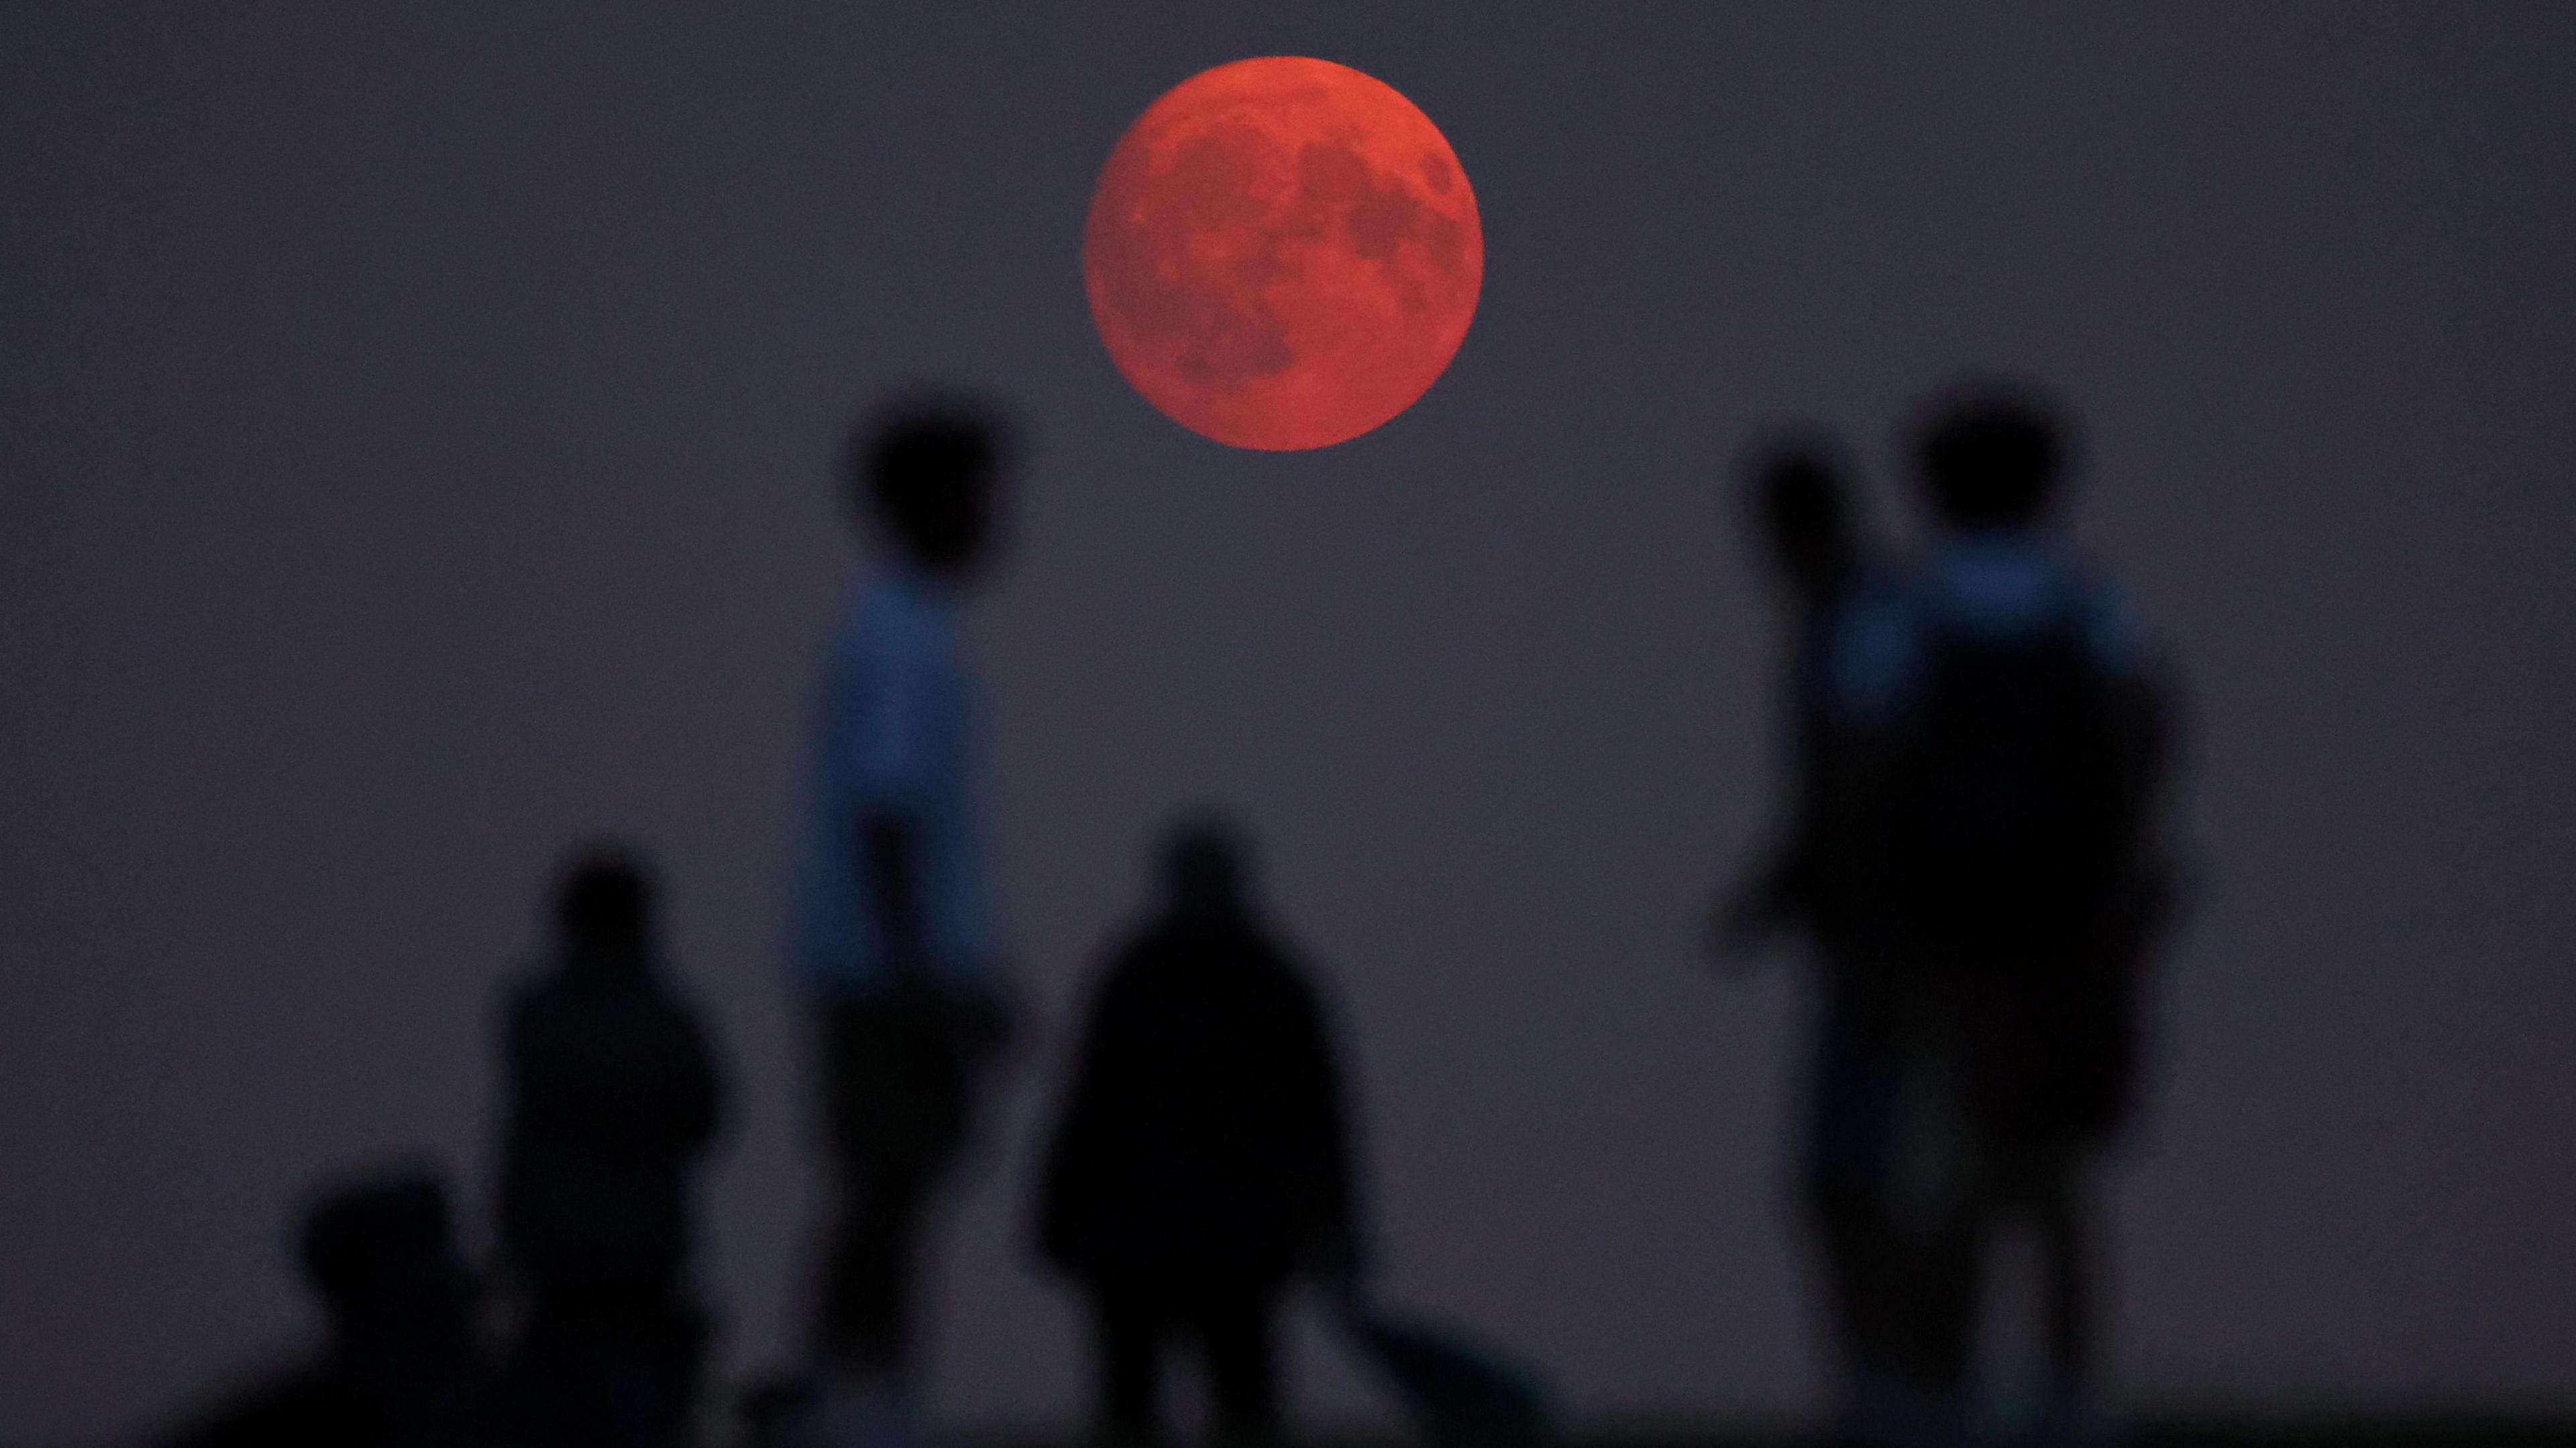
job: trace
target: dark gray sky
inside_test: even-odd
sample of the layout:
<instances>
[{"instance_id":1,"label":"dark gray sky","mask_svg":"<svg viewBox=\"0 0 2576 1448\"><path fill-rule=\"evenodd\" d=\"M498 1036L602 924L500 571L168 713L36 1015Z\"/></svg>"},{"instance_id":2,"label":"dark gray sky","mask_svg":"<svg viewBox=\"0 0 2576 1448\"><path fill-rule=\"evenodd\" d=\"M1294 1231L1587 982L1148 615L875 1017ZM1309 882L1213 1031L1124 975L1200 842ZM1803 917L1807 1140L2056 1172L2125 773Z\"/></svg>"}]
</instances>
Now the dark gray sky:
<instances>
[{"instance_id":1,"label":"dark gray sky","mask_svg":"<svg viewBox=\"0 0 2576 1448\"><path fill-rule=\"evenodd\" d=\"M1817 1382L1783 1189L1795 984L1719 985L1696 971L1697 911L1768 812L1770 619L1732 531L1721 468L1766 419L1831 419L1886 483L1897 428L1926 389L1990 366L2049 378L2081 413L2089 445L2078 531L2188 672L2198 748L2190 811L2208 888L2167 990L2167 1068L2147 1138L2118 1176L2116 1380L2128 1398L2568 1398L2576 1324L2569 864L2576 839L2576 11L2549 5L1988 6L1937 21L1891 6L1405 8L1061 7L895 20L892 7L415 7L10 6L0 25L0 1238L0 1441L114 1427L295 1336L306 1320L279 1253L291 1203L326 1168L419 1148L480 1182L495 991L530 949L549 868L577 836L629 830L667 865L676 953L738 1066L747 1121L713 1181L712 1281L738 1362L784 1351L813 1187L799 1156L796 1038L777 948L803 693L854 561L827 470L853 409L909 378L966 377L1013 399L1034 443L1011 562L973 624L997 710L998 868L1021 970L1052 1023L1141 886L1140 847L1176 804L1228 799L1259 824L1280 910L1329 970L1356 1058L1388 1287L1543 1364L1578 1412L1787 1410ZM1489 250L1482 311L1446 379L1382 432L1317 455L1231 453L1179 430L1132 395L1091 334L1076 253L1093 173L1128 120L1202 66L1280 51L1348 62L1401 88L1447 132L1479 193ZM1070 1415L1080 1398L1075 1318L1016 1235L1049 1048L1028 1064L946 1247L936 1398L957 1419ZM1380 1411L1353 1373L1311 1342L1302 1376L1322 1412Z\"/></svg>"}]
</instances>

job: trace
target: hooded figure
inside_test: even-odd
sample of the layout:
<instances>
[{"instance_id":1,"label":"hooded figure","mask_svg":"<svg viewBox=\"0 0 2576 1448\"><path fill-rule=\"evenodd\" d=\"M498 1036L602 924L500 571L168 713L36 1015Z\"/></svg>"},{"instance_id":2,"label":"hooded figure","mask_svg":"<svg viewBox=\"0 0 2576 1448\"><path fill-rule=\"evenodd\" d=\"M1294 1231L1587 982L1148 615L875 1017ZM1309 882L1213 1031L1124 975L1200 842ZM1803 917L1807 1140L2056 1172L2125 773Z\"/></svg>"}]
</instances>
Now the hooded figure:
<instances>
[{"instance_id":1,"label":"hooded figure","mask_svg":"<svg viewBox=\"0 0 2576 1448\"><path fill-rule=\"evenodd\" d=\"M1047 1158L1039 1223L1041 1253L1089 1293L1096 1313L1103 1425L1121 1436L1155 1433L1160 1348L1175 1332L1196 1338L1205 1352L1219 1421L1236 1436L1267 1437L1277 1422L1273 1318L1280 1290L1300 1270L1337 1283L1354 1268L1354 1204L1343 1096L1324 1008L1301 966L1255 912L1240 849L1223 827L1201 823L1178 831L1164 855L1165 899L1156 914L1109 958L1094 996L1073 1079Z\"/></svg>"}]
</instances>

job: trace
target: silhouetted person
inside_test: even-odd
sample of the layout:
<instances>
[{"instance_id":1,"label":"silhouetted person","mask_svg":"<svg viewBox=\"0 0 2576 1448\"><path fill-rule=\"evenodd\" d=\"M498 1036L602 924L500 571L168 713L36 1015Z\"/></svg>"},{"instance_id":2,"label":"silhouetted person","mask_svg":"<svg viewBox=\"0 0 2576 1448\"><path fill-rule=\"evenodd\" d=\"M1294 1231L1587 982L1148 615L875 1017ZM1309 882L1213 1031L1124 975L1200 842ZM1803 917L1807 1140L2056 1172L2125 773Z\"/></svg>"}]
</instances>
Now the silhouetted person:
<instances>
[{"instance_id":1,"label":"silhouetted person","mask_svg":"<svg viewBox=\"0 0 2576 1448\"><path fill-rule=\"evenodd\" d=\"M918 1271L928 1217L968 1138L987 1061L1008 1026L987 897L978 788L980 703L959 641L958 608L988 558L1005 459L997 424L972 408L939 402L898 408L861 436L852 456L853 501L884 546L883 566L856 587L819 691L799 883L799 980L816 1038L816 1085L828 1167L836 1193L811 1337L817 1390L790 1435L812 1443L907 1444L917 1439Z\"/></svg>"},{"instance_id":2,"label":"silhouetted person","mask_svg":"<svg viewBox=\"0 0 2576 1448\"><path fill-rule=\"evenodd\" d=\"M172 1448L480 1448L500 1440L490 1373L474 1341L474 1280L456 1251L445 1189L429 1170L406 1169L350 1179L318 1193L298 1224L295 1247L301 1273L328 1315L328 1344L313 1366L243 1395L200 1422L162 1440Z\"/></svg>"},{"instance_id":3,"label":"silhouetted person","mask_svg":"<svg viewBox=\"0 0 2576 1448\"><path fill-rule=\"evenodd\" d=\"M1837 723L1873 741L1872 763L1841 776L1853 784L1845 841L1864 841L1877 938L1868 948L1901 975L1912 1067L1899 1086L1916 1104L1897 1141L1891 1209L1911 1224L1909 1362L1944 1413L1958 1412L1973 1357L1982 1261L1994 1227L2017 1220L2035 1228L2046 1283L2043 1405L2052 1427L2073 1428L2088 1406L2098 1356L2091 1165L2126 1116L2134 1089L2137 967L2170 909L2169 875L2150 826L2163 755L2164 707L2119 599L2066 562L2050 534L2067 461L2061 427L2040 403L2014 390L1963 393L1931 416L1914 449L1918 477L1940 535L1921 586L1838 631L1831 684Z\"/></svg>"},{"instance_id":4,"label":"silhouetted person","mask_svg":"<svg viewBox=\"0 0 2576 1448\"><path fill-rule=\"evenodd\" d=\"M1723 900L1717 921L1719 949L1729 952L1755 951L1782 934L1811 929L1815 922L1818 859L1811 840L1819 821L1810 800L1823 751L1824 711L1820 685L1823 655L1837 612L1870 571L1848 483L1841 466L1821 442L1799 439L1776 443L1757 456L1747 485L1748 520L1790 615L1785 680L1791 815L1777 831L1777 838Z\"/></svg>"},{"instance_id":5,"label":"silhouetted person","mask_svg":"<svg viewBox=\"0 0 2576 1448\"><path fill-rule=\"evenodd\" d=\"M588 852L570 862L556 890L550 960L509 1000L503 1038L504 1087L497 1225L502 1255L523 1293L523 1321L509 1361L514 1394L531 1432L547 1443L660 1448L683 1441L691 1421L707 1329L689 1278L696 1232L692 1180L723 1125L724 1093L714 1054L694 1010L671 989L662 971L649 882L640 864L620 850Z\"/></svg>"},{"instance_id":6,"label":"silhouetted person","mask_svg":"<svg viewBox=\"0 0 2576 1448\"><path fill-rule=\"evenodd\" d=\"M1094 1319L1100 1426L1112 1442L1150 1442L1158 1438L1160 1362L1175 1338L1194 1341L1207 1368L1219 1430L1232 1441L1268 1441L1279 1424L1276 1312L1284 1287L1301 1270L1345 1294L1356 1266L1353 1191L1342 1087L1323 1006L1303 967L1257 911L1239 845L1222 827L1204 823L1179 830L1166 850L1161 908L1105 962L1044 1168L1038 1222L1041 1254L1089 1294Z\"/></svg>"},{"instance_id":7,"label":"silhouetted person","mask_svg":"<svg viewBox=\"0 0 2576 1448\"><path fill-rule=\"evenodd\" d=\"M1891 1367L1892 1245L1883 1196L1893 1085L1887 1015L1867 951L1855 947L1848 887L1834 874L1838 856L1823 844L1825 774L1839 759L1826 693L1827 657L1838 625L1855 610L1887 604L1903 585L1865 543L1846 475L1835 457L1818 441L1799 439L1777 443L1758 455L1747 482L1748 519L1789 612L1789 648L1784 680L1789 814L1769 846L1720 906L1717 924L1720 950L1741 957L1787 936L1803 947L1815 977L1816 1000L1803 1109L1799 1198L1818 1256L1829 1337L1844 1389L1846 1415L1856 1414L1882 1393Z\"/></svg>"}]
</instances>

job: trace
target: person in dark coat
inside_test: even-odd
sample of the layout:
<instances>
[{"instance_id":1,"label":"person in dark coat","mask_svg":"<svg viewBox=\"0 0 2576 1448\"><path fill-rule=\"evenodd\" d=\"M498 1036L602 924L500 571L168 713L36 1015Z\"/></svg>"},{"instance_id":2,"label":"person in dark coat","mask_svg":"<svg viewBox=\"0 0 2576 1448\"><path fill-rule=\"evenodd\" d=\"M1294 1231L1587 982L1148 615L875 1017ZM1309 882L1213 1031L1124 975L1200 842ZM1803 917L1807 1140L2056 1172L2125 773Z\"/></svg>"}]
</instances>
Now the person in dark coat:
<instances>
[{"instance_id":1,"label":"person in dark coat","mask_svg":"<svg viewBox=\"0 0 2576 1448\"><path fill-rule=\"evenodd\" d=\"M1112 1441L1152 1442L1158 1432L1159 1368L1164 1347L1176 1338L1195 1339L1208 1370L1218 1427L1231 1441L1266 1441L1278 1426L1276 1311L1286 1285L1303 1272L1331 1289L1346 1288L1356 1268L1354 1188L1343 1090L1325 1009L1304 968L1256 911L1240 846L1223 826L1199 822L1177 831L1164 854L1165 897L1158 912L1108 959L1093 1000L1074 1075L1045 1165L1039 1227L1041 1254L1089 1294L1095 1323L1100 1425Z\"/></svg>"},{"instance_id":2,"label":"person in dark coat","mask_svg":"<svg viewBox=\"0 0 2576 1448\"><path fill-rule=\"evenodd\" d=\"M539 1436L565 1442L660 1445L679 1441L690 1415L706 1329L687 1277L695 1234L690 1179L723 1125L724 1095L712 1049L693 1011L663 980L653 936L650 886L642 867L624 852L606 849L573 860L557 892L554 958L515 994L507 1008L498 1233L505 1264L524 1295L524 1322L509 1362L514 1391Z\"/></svg>"}]
</instances>

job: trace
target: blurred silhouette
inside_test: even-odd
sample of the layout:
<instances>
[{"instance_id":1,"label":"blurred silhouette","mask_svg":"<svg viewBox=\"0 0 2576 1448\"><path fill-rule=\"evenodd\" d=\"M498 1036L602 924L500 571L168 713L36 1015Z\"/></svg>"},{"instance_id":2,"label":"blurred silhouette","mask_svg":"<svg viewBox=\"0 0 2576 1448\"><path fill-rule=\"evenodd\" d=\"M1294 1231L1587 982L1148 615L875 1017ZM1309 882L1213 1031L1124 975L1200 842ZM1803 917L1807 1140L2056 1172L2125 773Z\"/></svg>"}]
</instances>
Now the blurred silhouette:
<instances>
[{"instance_id":1,"label":"blurred silhouette","mask_svg":"<svg viewBox=\"0 0 2576 1448\"><path fill-rule=\"evenodd\" d=\"M1825 780L1826 836L1854 884L1854 944L1885 971L1896 1045L1886 1205L1903 1238L1899 1357L1910 1377L1917 1425L1953 1430L1966 1403L1987 1250L1997 1228L2022 1223L2035 1232L2045 1280L2038 1429L2072 1433L2084 1425L2098 1363L2092 1167L2130 1113L2137 1074L2140 969L2173 914L2172 869L2152 827L2168 752L2165 692L2153 681L2120 600L2067 563L2049 535L2066 465L2060 425L2040 402L2015 390L1964 392L1933 413L1915 445L1917 474L1940 536L1920 584L1852 611L1830 645L1827 722L1849 749Z\"/></svg>"},{"instance_id":2,"label":"blurred silhouette","mask_svg":"<svg viewBox=\"0 0 2576 1448\"><path fill-rule=\"evenodd\" d=\"M1866 542L1844 467L1823 439L1792 436L1756 453L1746 488L1750 524L1790 614L1783 697L1787 715L1788 815L1770 844L1719 905L1715 924L1720 955L1741 959L1787 937L1802 945L1814 976L1816 997L1807 1073L1798 1193L1817 1256L1829 1345L1841 1382L1846 1417L1880 1394L1893 1365L1895 1263L1885 1207L1884 1177L1894 1079L1890 1058L1890 1012L1872 955L1855 938L1855 908L1836 853L1824 843L1826 774L1839 760L1825 692L1827 658L1836 630L1856 611L1887 606L1906 586Z\"/></svg>"},{"instance_id":3,"label":"blurred silhouette","mask_svg":"<svg viewBox=\"0 0 2576 1448\"><path fill-rule=\"evenodd\" d=\"M708 1330L689 1281L695 1225L690 1178L722 1129L725 1094L711 1048L695 1013L667 985L659 966L651 887L641 864L621 850L596 850L572 859L555 892L553 958L512 996L506 1011L497 1229L504 1262L524 1292L523 1317L507 1364L513 1398L539 1442L659 1447L684 1441L694 1414Z\"/></svg>"},{"instance_id":4,"label":"blurred silhouette","mask_svg":"<svg viewBox=\"0 0 2576 1448\"><path fill-rule=\"evenodd\" d=\"M1748 476L1747 500L1751 526L1791 616L1786 684L1792 812L1773 843L1720 904L1716 939L1722 954L1747 954L1792 931L1815 928L1819 859L1811 838L1819 822L1812 803L1824 732L1820 686L1822 655L1836 613L1854 587L1878 575L1860 530L1844 468L1822 440L1799 438L1774 442L1758 454Z\"/></svg>"},{"instance_id":5,"label":"blurred silhouette","mask_svg":"<svg viewBox=\"0 0 2576 1448\"><path fill-rule=\"evenodd\" d=\"M1302 966L1257 910L1241 845L1224 825L1200 821L1177 830L1163 854L1163 901L1154 915L1109 957L1100 976L1045 1164L1037 1215L1040 1253L1090 1295L1095 1338L1099 1424L1106 1440L1136 1444L1158 1440L1160 1367L1165 1346L1177 1336L1195 1340L1207 1369L1219 1431L1229 1442L1269 1442L1279 1426L1276 1314L1285 1284L1303 1271L1340 1298L1355 1298L1358 1260L1353 1182L1342 1084L1323 1004Z\"/></svg>"},{"instance_id":6,"label":"blurred silhouette","mask_svg":"<svg viewBox=\"0 0 2576 1448\"><path fill-rule=\"evenodd\" d=\"M325 1309L329 1336L317 1362L241 1394L205 1418L161 1440L172 1448L454 1448L503 1442L491 1376L474 1337L475 1284L453 1241L447 1195L437 1175L425 1169L403 1168L350 1177L318 1192L300 1218L294 1247L302 1275Z\"/></svg>"},{"instance_id":7,"label":"blurred silhouette","mask_svg":"<svg viewBox=\"0 0 2576 1448\"><path fill-rule=\"evenodd\" d=\"M958 639L958 603L989 557L1005 463L999 425L972 406L934 400L897 406L859 436L850 461L854 500L885 546L885 568L856 587L819 691L798 891L800 984L815 1032L819 1116L836 1196L812 1327L813 1392L787 1433L791 1441L901 1445L917 1440L918 1270L928 1215L972 1131L980 1078L1010 1028L985 895L978 798L977 698Z\"/></svg>"}]
</instances>

